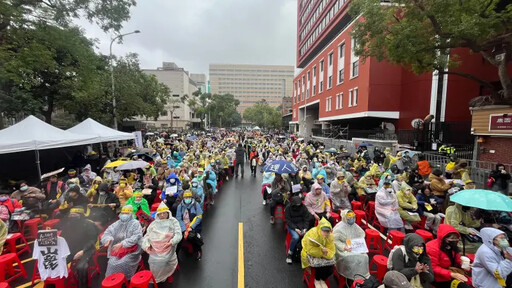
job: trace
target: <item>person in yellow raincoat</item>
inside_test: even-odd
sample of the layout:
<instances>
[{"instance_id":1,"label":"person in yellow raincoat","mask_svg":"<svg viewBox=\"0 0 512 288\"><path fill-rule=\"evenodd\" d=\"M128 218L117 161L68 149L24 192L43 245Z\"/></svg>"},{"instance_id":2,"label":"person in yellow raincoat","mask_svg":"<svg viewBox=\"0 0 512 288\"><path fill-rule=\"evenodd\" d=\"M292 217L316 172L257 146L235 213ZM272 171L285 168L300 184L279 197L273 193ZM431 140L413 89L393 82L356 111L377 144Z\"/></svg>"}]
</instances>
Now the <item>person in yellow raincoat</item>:
<instances>
[{"instance_id":1,"label":"person in yellow raincoat","mask_svg":"<svg viewBox=\"0 0 512 288\"><path fill-rule=\"evenodd\" d=\"M396 194L398 201L399 206L398 209L400 216L405 222L405 229L412 230L411 222L417 222L422 221L418 213L418 207L417 200L412 193L412 189L404 180L401 185L400 191Z\"/></svg>"},{"instance_id":2,"label":"person in yellow raincoat","mask_svg":"<svg viewBox=\"0 0 512 288\"><path fill-rule=\"evenodd\" d=\"M98 176L93 180L92 185L88 192L87 192L86 196L90 201L94 197L97 192L97 189L99 185L103 183L102 177Z\"/></svg>"},{"instance_id":3,"label":"person in yellow raincoat","mask_svg":"<svg viewBox=\"0 0 512 288\"><path fill-rule=\"evenodd\" d=\"M362 195L366 194L365 192L365 188L372 189L376 189L377 187L373 177L373 173L371 171L367 171L364 176L365 177L360 178L356 186L356 190L358 194L358 195Z\"/></svg>"},{"instance_id":4,"label":"person in yellow raincoat","mask_svg":"<svg viewBox=\"0 0 512 288\"><path fill-rule=\"evenodd\" d=\"M319 222L317 226L309 230L304 236L301 242L302 244L301 258L302 268L306 269L310 267L309 257L320 258L327 260L333 260L331 261L324 261L327 263L332 261L331 265L320 267L315 267L315 287L327 287L325 281L332 275L335 262L334 260L336 249L334 242L334 237L332 234L332 227L330 223L327 219L323 218Z\"/></svg>"},{"instance_id":5,"label":"person in yellow raincoat","mask_svg":"<svg viewBox=\"0 0 512 288\"><path fill-rule=\"evenodd\" d=\"M115 193L118 198L120 202L121 207L125 206L127 201L133 196L133 191L132 187L128 185L127 181L125 178L121 178L119 184L115 190Z\"/></svg>"}]
</instances>

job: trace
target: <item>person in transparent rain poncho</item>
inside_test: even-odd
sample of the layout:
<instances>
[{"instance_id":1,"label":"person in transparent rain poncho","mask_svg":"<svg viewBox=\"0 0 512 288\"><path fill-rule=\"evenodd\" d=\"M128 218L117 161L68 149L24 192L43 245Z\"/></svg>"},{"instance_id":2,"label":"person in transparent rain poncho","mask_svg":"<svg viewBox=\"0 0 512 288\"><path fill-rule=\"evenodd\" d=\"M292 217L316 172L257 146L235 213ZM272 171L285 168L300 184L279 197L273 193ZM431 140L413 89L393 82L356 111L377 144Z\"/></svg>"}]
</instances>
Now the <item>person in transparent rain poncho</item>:
<instances>
[{"instance_id":1,"label":"person in transparent rain poncho","mask_svg":"<svg viewBox=\"0 0 512 288\"><path fill-rule=\"evenodd\" d=\"M101 244L108 248L108 263L105 277L115 273L123 273L128 280L134 275L141 260L141 251L139 243L142 238L142 229L140 224L133 216L133 207L130 205L125 205L122 209L119 215L119 220L115 222L106 229L101 239Z\"/></svg>"},{"instance_id":2,"label":"person in transparent rain poncho","mask_svg":"<svg viewBox=\"0 0 512 288\"><path fill-rule=\"evenodd\" d=\"M168 207L163 203L161 203L156 212L155 220L150 224L142 241L142 249L148 253L149 257L148 261L150 269L158 283L163 282L173 274L178 264L178 261L176 253L176 248L178 244L182 239L181 227L177 219L172 216Z\"/></svg>"},{"instance_id":3,"label":"person in transparent rain poncho","mask_svg":"<svg viewBox=\"0 0 512 288\"><path fill-rule=\"evenodd\" d=\"M334 242L336 249L336 268L339 274L350 280L359 279L363 277L367 278L370 276L368 268L369 266L369 259L367 253L352 252L352 241L364 241L365 233L355 222L356 219L355 214L352 210L342 210L341 213L342 221L335 226L333 230Z\"/></svg>"}]
</instances>

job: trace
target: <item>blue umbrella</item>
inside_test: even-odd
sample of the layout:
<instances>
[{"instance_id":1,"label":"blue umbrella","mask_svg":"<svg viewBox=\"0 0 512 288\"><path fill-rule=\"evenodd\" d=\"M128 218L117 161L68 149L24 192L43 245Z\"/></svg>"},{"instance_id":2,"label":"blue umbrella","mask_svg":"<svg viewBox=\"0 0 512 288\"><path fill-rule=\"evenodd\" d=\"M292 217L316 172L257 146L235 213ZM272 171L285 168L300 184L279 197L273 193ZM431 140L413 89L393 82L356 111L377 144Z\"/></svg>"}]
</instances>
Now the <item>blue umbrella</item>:
<instances>
[{"instance_id":1,"label":"blue umbrella","mask_svg":"<svg viewBox=\"0 0 512 288\"><path fill-rule=\"evenodd\" d=\"M333 148L331 148L324 151L327 153L338 153L337 149Z\"/></svg>"},{"instance_id":2,"label":"blue umbrella","mask_svg":"<svg viewBox=\"0 0 512 288\"><path fill-rule=\"evenodd\" d=\"M371 143L363 142L359 144L358 147L364 147L373 146L373 144Z\"/></svg>"},{"instance_id":3,"label":"blue umbrella","mask_svg":"<svg viewBox=\"0 0 512 288\"><path fill-rule=\"evenodd\" d=\"M456 193L450 197L450 201L452 201L461 205L465 206L478 208L486 210L504 211L508 212L512 212L512 200L508 197L501 193L488 190L480 189L467 189Z\"/></svg>"},{"instance_id":4,"label":"blue umbrella","mask_svg":"<svg viewBox=\"0 0 512 288\"><path fill-rule=\"evenodd\" d=\"M288 161L284 160L277 160L273 161L264 167L264 172L271 172L279 174L292 173L296 172L300 169L294 164Z\"/></svg>"},{"instance_id":5,"label":"blue umbrella","mask_svg":"<svg viewBox=\"0 0 512 288\"><path fill-rule=\"evenodd\" d=\"M197 140L198 137L194 135L190 136L185 139L188 141L192 141Z\"/></svg>"}]
</instances>

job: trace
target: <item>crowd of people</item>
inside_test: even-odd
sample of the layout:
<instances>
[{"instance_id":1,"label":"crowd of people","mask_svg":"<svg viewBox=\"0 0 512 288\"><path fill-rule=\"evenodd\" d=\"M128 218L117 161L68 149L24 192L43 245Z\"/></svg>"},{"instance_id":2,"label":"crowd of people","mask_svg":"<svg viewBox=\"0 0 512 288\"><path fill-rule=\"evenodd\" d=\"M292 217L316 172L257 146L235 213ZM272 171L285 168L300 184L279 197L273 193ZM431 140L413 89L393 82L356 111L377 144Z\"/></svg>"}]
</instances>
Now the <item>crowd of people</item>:
<instances>
[{"instance_id":1,"label":"crowd of people","mask_svg":"<svg viewBox=\"0 0 512 288\"><path fill-rule=\"evenodd\" d=\"M0 216L8 232L16 232L21 228L19 219L39 217L60 219L57 228L69 246L68 263L72 263L80 287L87 287L88 265L98 249L107 249L108 264L105 276L120 272L130 279L140 267L142 253L148 254L149 268L158 282L170 281L178 263L177 254L182 250L190 251L197 260L201 260L203 243L202 230L204 211L214 206L216 194L224 182L234 177L244 177L244 166L248 161L252 178L262 173L262 204L268 206L271 224L275 223L275 209L281 205L290 239L285 259L289 265L298 260L309 272L314 267L316 287L327 287L325 281L335 272L349 281L370 277L368 251L361 248L365 242L365 228L369 223L356 223L356 211L365 211L373 203L375 220L372 224L385 233L396 230L406 233L401 249L393 250L388 268L394 272L384 278L384 283L398 283L403 275L413 287L476 287L501 286L512 270L512 255L507 250L512 218L508 213L471 208L450 202L450 195L464 189L475 189L467 163L452 156L445 167L433 167L421 153L413 158L412 151L392 152L389 147L382 150L360 146L355 154L351 154L343 147L328 149L321 143L288 137L274 137L257 133L220 132L213 135L185 136L169 139L152 136L146 138L145 148L126 152L125 158L92 151L84 161L95 160L80 167L70 167L64 174L54 173L43 182L32 186L25 181L10 182L8 187L0 190ZM507 191L511 175L499 164L489 177L488 186L497 193ZM297 168L287 173L271 173L272 162L282 160ZM415 233L415 229L426 229L434 235L435 240L426 243ZM142 161L146 164L130 170L116 169L121 163ZM476 253L473 266L462 266L461 254ZM354 203L360 203L362 207L352 207Z\"/></svg>"}]
</instances>

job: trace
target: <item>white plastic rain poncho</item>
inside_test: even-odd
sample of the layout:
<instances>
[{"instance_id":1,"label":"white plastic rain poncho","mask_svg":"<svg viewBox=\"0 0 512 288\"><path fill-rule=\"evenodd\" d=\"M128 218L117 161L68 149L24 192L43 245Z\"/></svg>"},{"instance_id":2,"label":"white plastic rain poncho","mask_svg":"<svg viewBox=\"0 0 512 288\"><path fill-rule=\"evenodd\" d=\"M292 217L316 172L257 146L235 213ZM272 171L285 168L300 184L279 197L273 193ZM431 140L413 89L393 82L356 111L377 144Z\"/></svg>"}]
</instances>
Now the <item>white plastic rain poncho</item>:
<instances>
[{"instance_id":1,"label":"white plastic rain poncho","mask_svg":"<svg viewBox=\"0 0 512 288\"><path fill-rule=\"evenodd\" d=\"M139 244L142 237L142 229L140 223L132 217L131 217L129 221L125 222L118 220L108 227L101 238L101 244L103 245L109 241L112 240L108 249L108 258L109 258L105 277L115 273L123 273L128 280L134 275L141 260L141 248ZM133 252L125 255L124 257L120 258L111 255L112 246L122 242L122 248L128 248L136 246L136 250Z\"/></svg>"},{"instance_id":2,"label":"white plastic rain poncho","mask_svg":"<svg viewBox=\"0 0 512 288\"><path fill-rule=\"evenodd\" d=\"M387 228L403 228L403 222L398 211L398 200L394 192L393 188L389 188L381 187L376 194L375 207L375 212L380 224Z\"/></svg>"},{"instance_id":3,"label":"white plastic rain poncho","mask_svg":"<svg viewBox=\"0 0 512 288\"><path fill-rule=\"evenodd\" d=\"M167 206L163 203L161 203L157 210L155 219L147 229L147 231L142 241L142 249L148 252L149 256L148 262L151 270L157 282L163 282L170 276L173 274L178 264L178 261L176 253L176 248L178 244L182 239L182 234L180 225L177 219L172 216ZM170 219L159 219L158 215L162 213L168 213ZM170 242L171 246L167 246Z\"/></svg>"},{"instance_id":4,"label":"white plastic rain poncho","mask_svg":"<svg viewBox=\"0 0 512 288\"><path fill-rule=\"evenodd\" d=\"M336 248L336 268L339 273L346 278L351 279L360 279L362 276L367 278L370 276L368 266L369 268L369 259L367 254L356 253L344 250L347 245L347 239L353 240L351 239L365 238L365 232L356 224L349 225L347 222L346 213L349 211L345 210L341 212L342 221L335 226L333 230L334 241Z\"/></svg>"}]
</instances>

